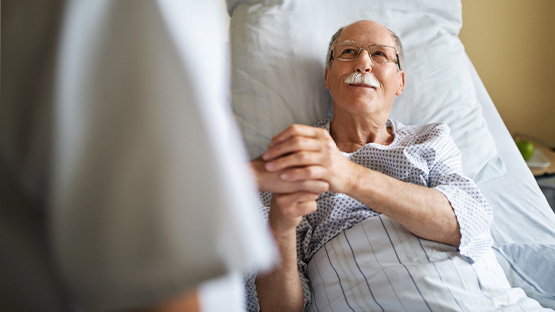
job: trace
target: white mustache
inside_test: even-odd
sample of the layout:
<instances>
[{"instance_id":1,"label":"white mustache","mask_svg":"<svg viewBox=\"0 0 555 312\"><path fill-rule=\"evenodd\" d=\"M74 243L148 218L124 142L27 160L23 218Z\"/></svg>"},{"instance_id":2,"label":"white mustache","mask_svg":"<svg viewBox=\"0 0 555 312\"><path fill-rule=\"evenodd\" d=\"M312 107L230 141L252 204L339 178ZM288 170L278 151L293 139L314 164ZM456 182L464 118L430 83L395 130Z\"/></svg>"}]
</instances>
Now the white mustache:
<instances>
[{"instance_id":1,"label":"white mustache","mask_svg":"<svg viewBox=\"0 0 555 312\"><path fill-rule=\"evenodd\" d=\"M360 84L367 85L371 87L377 88L381 87L379 82L372 73L368 73L364 74L358 72L354 72L347 76L344 80L344 82L348 84Z\"/></svg>"}]
</instances>

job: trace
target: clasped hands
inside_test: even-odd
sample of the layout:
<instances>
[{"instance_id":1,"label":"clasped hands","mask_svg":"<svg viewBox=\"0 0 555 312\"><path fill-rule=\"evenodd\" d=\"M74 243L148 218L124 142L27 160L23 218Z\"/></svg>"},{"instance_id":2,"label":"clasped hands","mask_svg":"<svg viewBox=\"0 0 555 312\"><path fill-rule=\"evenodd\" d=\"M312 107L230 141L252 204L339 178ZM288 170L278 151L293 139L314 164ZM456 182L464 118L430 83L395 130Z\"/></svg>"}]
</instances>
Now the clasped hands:
<instances>
[{"instance_id":1,"label":"clasped hands","mask_svg":"<svg viewBox=\"0 0 555 312\"><path fill-rule=\"evenodd\" d=\"M282 233L291 233L301 221L303 216L316 211L316 199L322 193L328 190L340 193L348 193L349 189L353 184L355 179L353 172L355 164L344 157L339 150L329 133L324 129L301 125L292 125L272 139L267 151L250 163L256 175L260 191L269 191L273 193L269 219L270 225L275 234Z\"/></svg>"}]
</instances>

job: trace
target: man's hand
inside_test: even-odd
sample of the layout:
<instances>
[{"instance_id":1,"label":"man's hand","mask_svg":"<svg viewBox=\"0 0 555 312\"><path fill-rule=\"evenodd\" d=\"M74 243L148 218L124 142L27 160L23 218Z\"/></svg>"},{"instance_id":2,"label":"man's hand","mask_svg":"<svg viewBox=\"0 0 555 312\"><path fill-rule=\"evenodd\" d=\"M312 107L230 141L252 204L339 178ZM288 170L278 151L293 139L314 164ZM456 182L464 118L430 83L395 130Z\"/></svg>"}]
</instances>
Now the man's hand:
<instances>
[{"instance_id":1,"label":"man's hand","mask_svg":"<svg viewBox=\"0 0 555 312\"><path fill-rule=\"evenodd\" d=\"M295 192L297 193L283 194L273 194L270 208L269 219L270 226L275 236L286 235L295 235L296 226L301 222L303 216L315 212L317 207L316 201L318 194L306 192ZM277 241L282 237L276 237Z\"/></svg>"},{"instance_id":2,"label":"man's hand","mask_svg":"<svg viewBox=\"0 0 555 312\"><path fill-rule=\"evenodd\" d=\"M280 252L281 259L278 266L269 272L259 274L256 279L256 285L261 311L302 311L303 307L303 289L297 267L296 236L296 227L301 221L303 216L311 213L316 210L316 202L317 194L306 192L297 192L288 194L273 194L270 210L269 221L275 240Z\"/></svg>"},{"instance_id":3,"label":"man's hand","mask_svg":"<svg viewBox=\"0 0 555 312\"><path fill-rule=\"evenodd\" d=\"M345 158L341 153L334 141L326 130L304 125L292 125L273 138L268 150L262 155L262 159L266 161L265 168L270 174L279 174L279 178L284 181L291 182L314 180L322 180L328 182L331 191L348 194L356 182L356 174L357 165Z\"/></svg>"},{"instance_id":4,"label":"man's hand","mask_svg":"<svg viewBox=\"0 0 555 312\"><path fill-rule=\"evenodd\" d=\"M284 181L290 182L308 180L320 180L327 181L331 191L345 194L365 204L378 212L383 213L404 226L416 235L427 239L458 246L461 238L460 229L452 207L446 197L436 190L400 181L394 178L358 165L344 157L327 131L323 129L301 125L293 125L288 128L273 138L268 150L262 155L262 159L266 161L265 168L271 174L278 173L280 178Z\"/></svg>"}]
</instances>

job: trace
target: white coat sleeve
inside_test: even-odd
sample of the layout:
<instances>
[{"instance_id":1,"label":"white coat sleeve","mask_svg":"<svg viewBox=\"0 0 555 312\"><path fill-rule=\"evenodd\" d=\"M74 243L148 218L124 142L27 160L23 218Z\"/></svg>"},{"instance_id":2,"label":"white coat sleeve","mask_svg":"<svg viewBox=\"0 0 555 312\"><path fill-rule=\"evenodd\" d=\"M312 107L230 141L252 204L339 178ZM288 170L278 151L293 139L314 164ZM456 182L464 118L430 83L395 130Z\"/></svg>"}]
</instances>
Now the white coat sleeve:
<instances>
[{"instance_id":1,"label":"white coat sleeve","mask_svg":"<svg viewBox=\"0 0 555 312\"><path fill-rule=\"evenodd\" d=\"M224 18L214 10L216 1L91 1L69 1L60 42L57 82L54 176L55 180L50 223L56 260L64 278L81 303L92 310L113 310L153 303L169 298L206 280L238 271L269 266L274 252L269 234L258 227L252 200L255 195L255 187L245 165L247 158L226 101L228 89L228 66L226 55Z\"/></svg>"}]
</instances>

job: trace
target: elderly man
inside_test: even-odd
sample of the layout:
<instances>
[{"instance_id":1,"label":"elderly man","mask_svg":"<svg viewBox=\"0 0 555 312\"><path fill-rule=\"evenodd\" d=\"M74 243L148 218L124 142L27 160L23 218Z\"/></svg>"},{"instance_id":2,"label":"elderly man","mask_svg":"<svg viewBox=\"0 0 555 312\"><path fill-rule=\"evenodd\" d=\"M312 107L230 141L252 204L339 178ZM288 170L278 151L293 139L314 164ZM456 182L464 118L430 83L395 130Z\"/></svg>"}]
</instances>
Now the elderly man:
<instances>
[{"instance_id":1,"label":"elderly man","mask_svg":"<svg viewBox=\"0 0 555 312\"><path fill-rule=\"evenodd\" d=\"M410 244L419 244L427 255L439 255L436 261L452 262L455 268L470 268L486 254L491 258L492 239L489 230L492 219L492 211L474 183L462 174L460 154L449 134L447 125L406 126L388 118L394 98L402 93L405 82L401 41L395 34L380 24L370 21L360 21L340 29L331 39L325 73L325 85L333 97L334 118L317 122L315 127L294 125L275 136L264 154L252 163L262 191L271 191L261 194L269 224L281 253L281 264L271 272L259 274L247 281L250 310L276 311L327 310L433 310L439 307L460 310L474 309L460 302L470 299L498 304L484 309L498 308L506 303L497 302L497 294L485 294L480 283L462 282L464 290L453 290L448 302L427 298L424 289L431 287L429 282L421 281L410 271L411 261L404 261L395 248L399 248L390 235L393 230L406 236ZM354 263L368 285L369 294L354 304L349 287L361 287L355 283L346 284L332 263L328 250L330 242L348 231L359 231L368 237L369 246L362 251L376 256L370 263L378 265L370 272L364 272L361 262ZM372 245L371 237L390 237L392 247L383 247L394 251L404 275L391 275L387 267L390 262L379 260L380 249ZM414 284L416 299L402 294L393 300L378 295L380 286L371 284L376 274L383 274L393 293L399 292L399 285ZM325 282L320 274L326 267L337 274L337 281ZM501 270L487 271L504 281L502 295L511 290ZM339 285L344 296L330 298L331 284ZM326 301L314 302L324 291L328 292ZM367 222L362 230L355 227L361 222ZM320 251L325 260L318 264ZM435 262L431 256L424 265ZM513 297L524 296L521 290ZM351 257L350 251L341 255Z\"/></svg>"}]
</instances>

